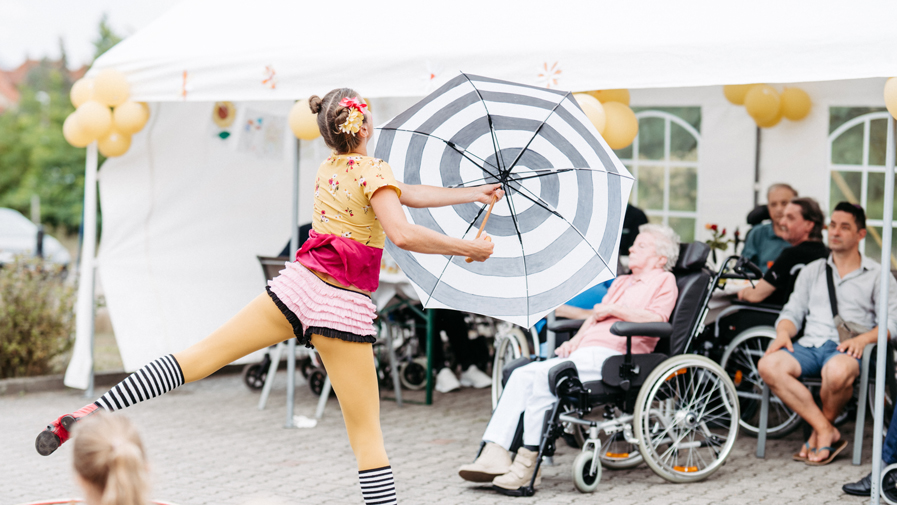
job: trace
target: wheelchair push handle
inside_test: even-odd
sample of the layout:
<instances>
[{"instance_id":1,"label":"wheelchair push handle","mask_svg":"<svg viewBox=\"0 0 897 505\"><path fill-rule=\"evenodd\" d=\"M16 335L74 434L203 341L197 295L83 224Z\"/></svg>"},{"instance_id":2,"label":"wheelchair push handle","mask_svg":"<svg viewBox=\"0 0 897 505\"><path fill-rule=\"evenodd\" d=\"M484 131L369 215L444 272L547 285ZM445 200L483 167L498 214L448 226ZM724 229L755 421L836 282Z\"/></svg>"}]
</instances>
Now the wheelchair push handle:
<instances>
[{"instance_id":1,"label":"wheelchair push handle","mask_svg":"<svg viewBox=\"0 0 897 505\"><path fill-rule=\"evenodd\" d=\"M721 279L738 279L757 280L762 279L763 275L762 270L748 259L744 257L734 256L730 256L721 270L726 272L726 265L728 265L730 261L735 260L735 263L732 267L731 273L723 273L720 276Z\"/></svg>"}]
</instances>

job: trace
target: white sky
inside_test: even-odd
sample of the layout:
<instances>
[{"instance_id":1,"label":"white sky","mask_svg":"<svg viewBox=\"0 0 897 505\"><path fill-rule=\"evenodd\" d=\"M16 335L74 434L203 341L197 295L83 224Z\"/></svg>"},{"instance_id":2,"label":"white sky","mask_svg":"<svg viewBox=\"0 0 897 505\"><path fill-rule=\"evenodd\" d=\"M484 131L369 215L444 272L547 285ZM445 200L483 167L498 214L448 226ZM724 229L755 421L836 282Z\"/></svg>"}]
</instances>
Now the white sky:
<instances>
[{"instance_id":1,"label":"white sky","mask_svg":"<svg viewBox=\"0 0 897 505\"><path fill-rule=\"evenodd\" d=\"M98 27L101 16L105 13L114 32L124 37L133 33L151 22L181 0L0 0L0 68L9 70L16 67L28 57L36 59L46 56L53 58L59 57L59 39L62 38L68 56L69 66L74 69L92 61L94 49L92 42L98 38Z\"/></svg>"}]
</instances>

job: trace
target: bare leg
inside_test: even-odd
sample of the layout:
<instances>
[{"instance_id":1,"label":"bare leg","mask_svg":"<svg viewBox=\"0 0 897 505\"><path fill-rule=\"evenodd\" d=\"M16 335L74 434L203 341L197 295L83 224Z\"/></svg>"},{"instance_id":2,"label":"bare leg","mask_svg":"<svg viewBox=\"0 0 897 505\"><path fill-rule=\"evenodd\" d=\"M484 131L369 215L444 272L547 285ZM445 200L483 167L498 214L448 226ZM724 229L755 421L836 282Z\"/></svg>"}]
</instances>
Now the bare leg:
<instances>
[{"instance_id":1,"label":"bare leg","mask_svg":"<svg viewBox=\"0 0 897 505\"><path fill-rule=\"evenodd\" d=\"M822 411L831 429L818 432L817 443L819 448L831 446L840 440L841 436L837 429L831 424L841 412L853 393L853 384L859 373L859 365L855 359L845 354L832 357L823 368L821 373L822 383L820 394L823 406ZM829 458L829 452L821 450L810 456L810 461L821 461Z\"/></svg>"},{"instance_id":2,"label":"bare leg","mask_svg":"<svg viewBox=\"0 0 897 505\"><path fill-rule=\"evenodd\" d=\"M798 380L801 373L800 365L794 357L783 351L779 351L763 357L758 364L758 369L764 381L775 395L813 427L814 432L809 442L812 447L818 446L820 432L830 433L835 430L830 421L817 406L809 389ZM801 449L801 455L809 455L804 445Z\"/></svg>"}]
</instances>

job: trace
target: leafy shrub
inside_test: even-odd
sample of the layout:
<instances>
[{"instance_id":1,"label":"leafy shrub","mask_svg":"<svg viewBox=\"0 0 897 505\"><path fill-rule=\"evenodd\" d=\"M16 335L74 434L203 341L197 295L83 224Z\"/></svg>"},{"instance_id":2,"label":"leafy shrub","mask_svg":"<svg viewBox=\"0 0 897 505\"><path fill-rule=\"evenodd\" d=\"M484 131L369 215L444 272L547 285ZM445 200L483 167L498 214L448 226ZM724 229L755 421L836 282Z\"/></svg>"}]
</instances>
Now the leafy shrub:
<instances>
[{"instance_id":1,"label":"leafy shrub","mask_svg":"<svg viewBox=\"0 0 897 505\"><path fill-rule=\"evenodd\" d=\"M73 344L75 287L64 281L65 273L62 267L48 263L36 258L17 257L13 262L0 266L0 378L40 375L53 372L54 359L70 349Z\"/></svg>"}]
</instances>

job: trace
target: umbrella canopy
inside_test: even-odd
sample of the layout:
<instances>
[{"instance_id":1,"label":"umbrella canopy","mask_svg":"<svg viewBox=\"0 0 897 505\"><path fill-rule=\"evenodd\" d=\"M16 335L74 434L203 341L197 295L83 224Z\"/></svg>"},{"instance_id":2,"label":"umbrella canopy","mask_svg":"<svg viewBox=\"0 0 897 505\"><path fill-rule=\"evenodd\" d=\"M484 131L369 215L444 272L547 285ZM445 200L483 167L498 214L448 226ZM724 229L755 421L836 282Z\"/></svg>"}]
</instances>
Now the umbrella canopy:
<instances>
[{"instance_id":1,"label":"umbrella canopy","mask_svg":"<svg viewBox=\"0 0 897 505\"><path fill-rule=\"evenodd\" d=\"M492 316L527 327L586 288L615 276L622 220L633 179L588 120L570 93L507 82L463 73L380 128L375 155L391 164L397 178L407 183L451 187L465 187L500 182L507 195L495 208L484 229L495 241L495 254L484 263L466 263L463 258L411 253L388 243L386 248L412 282L426 307L444 307ZM405 209L410 221L453 237L472 238L485 216L486 205L472 203L437 209Z\"/></svg>"}]
</instances>

